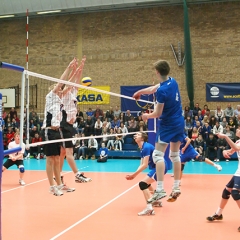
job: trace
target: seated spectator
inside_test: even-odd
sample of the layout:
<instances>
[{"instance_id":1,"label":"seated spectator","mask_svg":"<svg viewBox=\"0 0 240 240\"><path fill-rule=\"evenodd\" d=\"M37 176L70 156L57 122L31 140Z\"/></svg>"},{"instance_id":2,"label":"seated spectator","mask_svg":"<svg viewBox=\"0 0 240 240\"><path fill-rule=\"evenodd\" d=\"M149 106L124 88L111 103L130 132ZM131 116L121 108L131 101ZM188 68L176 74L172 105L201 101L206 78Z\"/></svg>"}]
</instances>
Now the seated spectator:
<instances>
[{"instance_id":1,"label":"seated spectator","mask_svg":"<svg viewBox=\"0 0 240 240\"><path fill-rule=\"evenodd\" d=\"M99 117L95 123L94 128L94 133L97 137L98 136L102 134L102 126L103 124L101 120L100 119ZM100 138L97 139L100 140Z\"/></svg>"},{"instance_id":2,"label":"seated spectator","mask_svg":"<svg viewBox=\"0 0 240 240\"><path fill-rule=\"evenodd\" d=\"M190 117L191 120L193 116L192 109L191 111L189 106L186 106L184 110L184 114L183 112L184 116L184 119L187 119L187 117Z\"/></svg>"},{"instance_id":3,"label":"seated spectator","mask_svg":"<svg viewBox=\"0 0 240 240\"><path fill-rule=\"evenodd\" d=\"M74 122L74 127L76 130L78 134L82 134L84 130L85 125L85 121L84 121L83 117L79 117L77 122L77 119L75 123Z\"/></svg>"},{"instance_id":4,"label":"seated spectator","mask_svg":"<svg viewBox=\"0 0 240 240\"><path fill-rule=\"evenodd\" d=\"M127 110L125 116L125 126L128 126L128 122L130 121L132 116L130 110Z\"/></svg>"},{"instance_id":5,"label":"seated spectator","mask_svg":"<svg viewBox=\"0 0 240 240\"><path fill-rule=\"evenodd\" d=\"M240 113L240 105L237 105L236 109L234 111L234 115L237 119L237 117Z\"/></svg>"},{"instance_id":6,"label":"seated spectator","mask_svg":"<svg viewBox=\"0 0 240 240\"><path fill-rule=\"evenodd\" d=\"M94 138L92 138L88 140L88 148L86 150L86 158L87 160L90 156L92 160L95 160L95 153L98 149L98 143L96 139ZM93 136L93 135L94 134L90 135Z\"/></svg>"},{"instance_id":7,"label":"seated spectator","mask_svg":"<svg viewBox=\"0 0 240 240\"><path fill-rule=\"evenodd\" d=\"M89 136L93 134L94 121L93 120L91 116L88 116L86 121L85 123L84 132L85 136Z\"/></svg>"},{"instance_id":8,"label":"seated spectator","mask_svg":"<svg viewBox=\"0 0 240 240\"><path fill-rule=\"evenodd\" d=\"M119 118L120 122L126 123L125 122L125 113L123 112L121 112L119 116Z\"/></svg>"},{"instance_id":9,"label":"seated spectator","mask_svg":"<svg viewBox=\"0 0 240 240\"><path fill-rule=\"evenodd\" d=\"M102 122L104 118L104 116L103 111L100 109L98 105L97 104L96 109L94 112L94 116L95 120L99 118L101 121Z\"/></svg>"},{"instance_id":10,"label":"seated spectator","mask_svg":"<svg viewBox=\"0 0 240 240\"><path fill-rule=\"evenodd\" d=\"M223 133L223 129L222 125L220 125L218 121L217 121L214 127L213 128L213 133L216 138L217 138L217 135L215 134L219 133Z\"/></svg>"},{"instance_id":11,"label":"seated spectator","mask_svg":"<svg viewBox=\"0 0 240 240\"><path fill-rule=\"evenodd\" d=\"M128 127L128 132L136 132L137 124L137 123L134 117L131 117L130 121L128 122L128 126L127 129Z\"/></svg>"},{"instance_id":12,"label":"seated spectator","mask_svg":"<svg viewBox=\"0 0 240 240\"><path fill-rule=\"evenodd\" d=\"M213 161L213 160L215 161L219 161L219 159L217 159L217 141L213 134L214 133L209 133L209 137L206 141L206 147L207 149L206 154L209 159Z\"/></svg>"},{"instance_id":13,"label":"seated spectator","mask_svg":"<svg viewBox=\"0 0 240 240\"><path fill-rule=\"evenodd\" d=\"M208 105L204 105L204 107L202 111L201 112L203 118L204 116L205 115L207 110L209 110L208 107Z\"/></svg>"},{"instance_id":14,"label":"seated spectator","mask_svg":"<svg viewBox=\"0 0 240 240\"><path fill-rule=\"evenodd\" d=\"M109 118L106 117L104 121L103 120L103 124L102 128L106 128L107 130L107 132L109 132L111 127L111 122L109 122Z\"/></svg>"},{"instance_id":15,"label":"seated spectator","mask_svg":"<svg viewBox=\"0 0 240 240\"><path fill-rule=\"evenodd\" d=\"M236 125L233 119L234 118L229 118L229 120L228 125L231 131L235 133L236 131Z\"/></svg>"},{"instance_id":16,"label":"seated spectator","mask_svg":"<svg viewBox=\"0 0 240 240\"><path fill-rule=\"evenodd\" d=\"M202 111L200 109L198 112L198 120L201 122L203 120Z\"/></svg>"},{"instance_id":17,"label":"seated spectator","mask_svg":"<svg viewBox=\"0 0 240 240\"><path fill-rule=\"evenodd\" d=\"M19 123L16 122L15 118L12 119L12 125L11 123L13 130L14 132L16 128L17 130L19 127Z\"/></svg>"},{"instance_id":18,"label":"seated spectator","mask_svg":"<svg viewBox=\"0 0 240 240\"><path fill-rule=\"evenodd\" d=\"M107 148L110 150L114 150L114 146L115 136L113 136L114 132L114 130L112 127L110 130L110 133L108 137Z\"/></svg>"},{"instance_id":19,"label":"seated spectator","mask_svg":"<svg viewBox=\"0 0 240 240\"><path fill-rule=\"evenodd\" d=\"M7 112L5 111L4 107L2 107L2 119L5 119L7 117ZM3 106L3 105L2 105Z\"/></svg>"},{"instance_id":20,"label":"seated spectator","mask_svg":"<svg viewBox=\"0 0 240 240\"><path fill-rule=\"evenodd\" d=\"M228 122L230 117L234 117L234 109L232 108L230 102L227 106L227 107L224 111L224 115L226 118L227 122Z\"/></svg>"},{"instance_id":21,"label":"seated spectator","mask_svg":"<svg viewBox=\"0 0 240 240\"><path fill-rule=\"evenodd\" d=\"M31 138L34 138L35 134L38 133L39 133L37 129L37 126L33 125L33 126L32 130L31 128L29 134ZM31 142L31 141L30 140L30 142Z\"/></svg>"},{"instance_id":22,"label":"seated spectator","mask_svg":"<svg viewBox=\"0 0 240 240\"><path fill-rule=\"evenodd\" d=\"M8 130L6 134L7 146L8 146L10 142L14 139L14 135L15 133L12 128L13 127L8 127Z\"/></svg>"},{"instance_id":23,"label":"seated spectator","mask_svg":"<svg viewBox=\"0 0 240 240\"><path fill-rule=\"evenodd\" d=\"M198 116L199 115L195 116L193 121L192 124L193 127L196 127L196 122L199 122L200 121Z\"/></svg>"},{"instance_id":24,"label":"seated spectator","mask_svg":"<svg viewBox=\"0 0 240 240\"><path fill-rule=\"evenodd\" d=\"M209 135L210 134L212 129L209 125L207 121L202 128L202 135L204 140L208 139Z\"/></svg>"},{"instance_id":25,"label":"seated spectator","mask_svg":"<svg viewBox=\"0 0 240 240\"><path fill-rule=\"evenodd\" d=\"M108 120L108 122L111 122L114 118L114 112L112 107L110 107L110 109L106 111L106 117Z\"/></svg>"},{"instance_id":26,"label":"seated spectator","mask_svg":"<svg viewBox=\"0 0 240 240\"><path fill-rule=\"evenodd\" d=\"M234 142L235 142L235 135L233 131L232 132L229 126L228 127L227 125L225 134Z\"/></svg>"},{"instance_id":27,"label":"seated spectator","mask_svg":"<svg viewBox=\"0 0 240 240\"><path fill-rule=\"evenodd\" d=\"M108 156L108 148L105 147L105 143L102 143L101 146L100 151L99 149L100 155L97 161L98 162L102 162L100 163L107 162Z\"/></svg>"},{"instance_id":28,"label":"seated spectator","mask_svg":"<svg viewBox=\"0 0 240 240\"><path fill-rule=\"evenodd\" d=\"M219 159L219 160L223 157L222 152L228 148L227 145L228 147L228 145L225 139L221 138L218 138L217 141L217 159ZM228 162L228 159L227 160Z\"/></svg>"},{"instance_id":29,"label":"seated spectator","mask_svg":"<svg viewBox=\"0 0 240 240\"><path fill-rule=\"evenodd\" d=\"M196 103L194 108L193 111L193 117L197 115L198 115L198 111L201 111L201 108L200 108L198 103Z\"/></svg>"},{"instance_id":30,"label":"seated spectator","mask_svg":"<svg viewBox=\"0 0 240 240\"><path fill-rule=\"evenodd\" d=\"M222 110L220 105L217 105L217 109L213 112L215 112L215 117L218 122L221 122L223 117L224 117L224 111Z\"/></svg>"},{"instance_id":31,"label":"seated spectator","mask_svg":"<svg viewBox=\"0 0 240 240\"><path fill-rule=\"evenodd\" d=\"M122 135L117 135L115 139L114 146L115 150L119 150L122 151L123 139L122 141L123 137ZM122 132L120 128L117 129L117 134L122 134Z\"/></svg>"},{"instance_id":32,"label":"seated spectator","mask_svg":"<svg viewBox=\"0 0 240 240\"><path fill-rule=\"evenodd\" d=\"M11 127L12 127L12 123L10 118L7 118L4 120L5 124L5 132L7 132L10 126Z\"/></svg>"},{"instance_id":33,"label":"seated spectator","mask_svg":"<svg viewBox=\"0 0 240 240\"><path fill-rule=\"evenodd\" d=\"M14 115L14 118L19 125L20 125L20 119L16 116L18 115Z\"/></svg>"},{"instance_id":34,"label":"seated spectator","mask_svg":"<svg viewBox=\"0 0 240 240\"><path fill-rule=\"evenodd\" d=\"M147 129L146 125L144 121L140 121L137 125L136 131L139 131L137 132L142 131L146 131Z\"/></svg>"},{"instance_id":35,"label":"seated spectator","mask_svg":"<svg viewBox=\"0 0 240 240\"><path fill-rule=\"evenodd\" d=\"M226 131L226 126L227 128L228 124L226 117L223 117L222 123L221 121L220 123L223 128L223 133L227 132Z\"/></svg>"},{"instance_id":36,"label":"seated spectator","mask_svg":"<svg viewBox=\"0 0 240 240\"><path fill-rule=\"evenodd\" d=\"M88 141L87 139L80 139L79 142L79 146L77 155L77 159L85 159L86 155L87 155ZM83 134L80 136L85 137L85 135Z\"/></svg>"},{"instance_id":37,"label":"seated spectator","mask_svg":"<svg viewBox=\"0 0 240 240\"><path fill-rule=\"evenodd\" d=\"M114 115L114 120L112 120L111 124L111 128L113 128L115 133L117 132L117 130L120 126L120 120L115 116Z\"/></svg>"},{"instance_id":38,"label":"seated spectator","mask_svg":"<svg viewBox=\"0 0 240 240\"><path fill-rule=\"evenodd\" d=\"M198 135L198 138L196 138L193 145L196 151L202 156L203 156L204 150L204 143L202 135Z\"/></svg>"},{"instance_id":39,"label":"seated spectator","mask_svg":"<svg viewBox=\"0 0 240 240\"><path fill-rule=\"evenodd\" d=\"M29 125L29 130L32 130L35 126L37 130L37 126L34 124L33 119L31 119Z\"/></svg>"},{"instance_id":40,"label":"seated spectator","mask_svg":"<svg viewBox=\"0 0 240 240\"><path fill-rule=\"evenodd\" d=\"M4 150L7 150L8 148L8 140L5 132L3 135L3 142Z\"/></svg>"},{"instance_id":41,"label":"seated spectator","mask_svg":"<svg viewBox=\"0 0 240 240\"><path fill-rule=\"evenodd\" d=\"M102 146L102 143L106 144L104 145L107 146L108 138L108 131L106 127L104 127L102 132L102 136L103 136L100 143Z\"/></svg>"},{"instance_id":42,"label":"seated spectator","mask_svg":"<svg viewBox=\"0 0 240 240\"><path fill-rule=\"evenodd\" d=\"M215 117L216 116L212 116L209 121L209 125L211 128L212 130L213 128L216 124L217 120Z\"/></svg>"},{"instance_id":43,"label":"seated spectator","mask_svg":"<svg viewBox=\"0 0 240 240\"><path fill-rule=\"evenodd\" d=\"M191 139L191 144L193 145L195 140L197 139L199 135L198 130L196 127L193 127L193 129Z\"/></svg>"},{"instance_id":44,"label":"seated spectator","mask_svg":"<svg viewBox=\"0 0 240 240\"><path fill-rule=\"evenodd\" d=\"M83 113L79 108L77 111L76 118L76 122L79 124L81 118L84 119Z\"/></svg>"},{"instance_id":45,"label":"seated spectator","mask_svg":"<svg viewBox=\"0 0 240 240\"><path fill-rule=\"evenodd\" d=\"M127 127L123 124L125 123L121 122L120 127L121 130L124 135L123 136L123 143L124 141L124 140L126 136L127 132L128 134L128 130Z\"/></svg>"},{"instance_id":46,"label":"seated spectator","mask_svg":"<svg viewBox=\"0 0 240 240\"><path fill-rule=\"evenodd\" d=\"M193 127L193 123L190 117L188 116L185 120L185 133L190 139L191 137Z\"/></svg>"},{"instance_id":47,"label":"seated spectator","mask_svg":"<svg viewBox=\"0 0 240 240\"><path fill-rule=\"evenodd\" d=\"M10 115L11 121L14 117L14 115L17 115L17 112L14 107L12 107L9 113Z\"/></svg>"},{"instance_id":48,"label":"seated spectator","mask_svg":"<svg viewBox=\"0 0 240 240\"><path fill-rule=\"evenodd\" d=\"M119 118L121 111L119 108L119 106L116 106L114 112L114 117L115 117Z\"/></svg>"},{"instance_id":49,"label":"seated spectator","mask_svg":"<svg viewBox=\"0 0 240 240\"><path fill-rule=\"evenodd\" d=\"M42 146L40 145L34 147L30 147L30 155L39 160L41 156L42 152L43 154ZM42 138L38 135L40 134L36 132L34 136L31 141L31 143L35 143L42 142Z\"/></svg>"},{"instance_id":50,"label":"seated spectator","mask_svg":"<svg viewBox=\"0 0 240 240\"><path fill-rule=\"evenodd\" d=\"M94 116L94 112L93 112L92 108L89 108L86 112L87 117L93 118L92 117Z\"/></svg>"}]
</instances>

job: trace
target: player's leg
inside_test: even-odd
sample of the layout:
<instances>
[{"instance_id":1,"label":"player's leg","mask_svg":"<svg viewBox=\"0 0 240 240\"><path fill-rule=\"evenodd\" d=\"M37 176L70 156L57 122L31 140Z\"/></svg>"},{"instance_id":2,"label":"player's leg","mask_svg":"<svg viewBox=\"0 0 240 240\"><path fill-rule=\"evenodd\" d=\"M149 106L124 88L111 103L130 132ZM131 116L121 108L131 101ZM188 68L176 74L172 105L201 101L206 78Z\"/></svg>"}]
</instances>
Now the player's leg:
<instances>
[{"instance_id":1,"label":"player's leg","mask_svg":"<svg viewBox=\"0 0 240 240\"><path fill-rule=\"evenodd\" d=\"M25 170L23 162L23 160L18 160L17 159L16 164L19 169L19 175L20 179L19 180L19 184L23 186L25 185L25 183L23 179L24 174Z\"/></svg>"},{"instance_id":2,"label":"player's leg","mask_svg":"<svg viewBox=\"0 0 240 240\"><path fill-rule=\"evenodd\" d=\"M2 172L3 172L12 166L15 165L15 162L10 159L7 159L4 163L2 167Z\"/></svg>"},{"instance_id":3,"label":"player's leg","mask_svg":"<svg viewBox=\"0 0 240 240\"><path fill-rule=\"evenodd\" d=\"M200 161L204 161L205 163L210 165L214 167L219 171L223 170L222 169L222 167L218 164L216 164L212 161L211 160L200 155L199 154L196 158Z\"/></svg>"},{"instance_id":4,"label":"player's leg","mask_svg":"<svg viewBox=\"0 0 240 240\"><path fill-rule=\"evenodd\" d=\"M185 167L186 162L185 164L185 162L181 162L181 167L180 180L182 179L183 171Z\"/></svg>"},{"instance_id":5,"label":"player's leg","mask_svg":"<svg viewBox=\"0 0 240 240\"><path fill-rule=\"evenodd\" d=\"M181 193L180 188L180 182L181 168L181 164L179 150L181 142L179 141L175 142L170 142L170 152L169 157L173 163L174 182L172 189L172 191L167 201L169 202L173 202L176 201L177 197L179 197Z\"/></svg>"}]
</instances>

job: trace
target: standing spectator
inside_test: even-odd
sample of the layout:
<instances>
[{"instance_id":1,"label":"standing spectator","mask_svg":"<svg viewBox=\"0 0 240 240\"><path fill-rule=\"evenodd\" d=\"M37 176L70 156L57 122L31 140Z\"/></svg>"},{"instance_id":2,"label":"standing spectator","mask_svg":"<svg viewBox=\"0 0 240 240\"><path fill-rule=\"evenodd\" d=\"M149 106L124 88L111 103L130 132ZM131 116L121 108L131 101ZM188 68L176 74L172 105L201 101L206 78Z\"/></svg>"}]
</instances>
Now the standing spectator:
<instances>
[{"instance_id":1,"label":"standing spectator","mask_svg":"<svg viewBox=\"0 0 240 240\"><path fill-rule=\"evenodd\" d=\"M94 138L92 138L88 140L88 147L86 153L86 158L88 159L90 156L92 160L95 160L95 152L97 151L98 147L98 143L96 139ZM94 134L90 135L93 136L93 135Z\"/></svg>"},{"instance_id":2,"label":"standing spectator","mask_svg":"<svg viewBox=\"0 0 240 240\"><path fill-rule=\"evenodd\" d=\"M107 162L108 156L108 148L105 147L105 143L102 143L101 146L100 151L99 149L100 155L97 161L98 162L102 162L100 163Z\"/></svg>"},{"instance_id":3,"label":"standing spectator","mask_svg":"<svg viewBox=\"0 0 240 240\"><path fill-rule=\"evenodd\" d=\"M206 141L207 152L207 156L210 160L219 161L219 159L216 159L217 155L217 140L214 136L213 133L209 133L209 137Z\"/></svg>"},{"instance_id":4,"label":"standing spectator","mask_svg":"<svg viewBox=\"0 0 240 240\"><path fill-rule=\"evenodd\" d=\"M197 115L198 115L198 111L201 111L201 108L200 108L198 103L196 103L194 108L193 111L193 117Z\"/></svg>"},{"instance_id":5,"label":"standing spectator","mask_svg":"<svg viewBox=\"0 0 240 240\"><path fill-rule=\"evenodd\" d=\"M234 109L232 108L230 103L226 106L228 107L224 110L224 114L227 120L228 122L230 117L234 117Z\"/></svg>"},{"instance_id":6,"label":"standing spectator","mask_svg":"<svg viewBox=\"0 0 240 240\"><path fill-rule=\"evenodd\" d=\"M31 147L30 148L30 155L35 157L35 158L39 160L41 155L42 151L41 145L37 145L39 146ZM31 143L33 143L42 142L42 138L40 137L38 133L35 133L34 138L33 137Z\"/></svg>"},{"instance_id":7,"label":"standing spectator","mask_svg":"<svg viewBox=\"0 0 240 240\"><path fill-rule=\"evenodd\" d=\"M114 112L114 117L115 117L119 118L121 111L119 108L119 106L116 106Z\"/></svg>"},{"instance_id":8,"label":"standing spectator","mask_svg":"<svg viewBox=\"0 0 240 240\"><path fill-rule=\"evenodd\" d=\"M217 109L215 111L215 117L219 123L220 121L221 123L223 116L224 118L224 111L222 110L220 105L217 105Z\"/></svg>"}]
</instances>

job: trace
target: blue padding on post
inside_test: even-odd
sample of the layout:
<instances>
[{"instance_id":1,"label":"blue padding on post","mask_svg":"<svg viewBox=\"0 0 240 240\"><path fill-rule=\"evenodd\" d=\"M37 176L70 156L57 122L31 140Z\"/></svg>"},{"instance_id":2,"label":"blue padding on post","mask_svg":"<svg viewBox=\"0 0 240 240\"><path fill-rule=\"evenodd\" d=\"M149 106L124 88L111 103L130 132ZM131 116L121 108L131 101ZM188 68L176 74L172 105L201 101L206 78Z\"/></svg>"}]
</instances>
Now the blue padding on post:
<instances>
[{"instance_id":1,"label":"blue padding on post","mask_svg":"<svg viewBox=\"0 0 240 240\"><path fill-rule=\"evenodd\" d=\"M18 148L15 148L7 150L4 151L4 155L8 155L13 153L21 151L23 149L20 147L16 147Z\"/></svg>"},{"instance_id":2,"label":"blue padding on post","mask_svg":"<svg viewBox=\"0 0 240 240\"><path fill-rule=\"evenodd\" d=\"M17 71L22 72L24 71L24 67L20 66L7 63L3 62L0 62L0 67L3 68L4 68Z\"/></svg>"}]
</instances>

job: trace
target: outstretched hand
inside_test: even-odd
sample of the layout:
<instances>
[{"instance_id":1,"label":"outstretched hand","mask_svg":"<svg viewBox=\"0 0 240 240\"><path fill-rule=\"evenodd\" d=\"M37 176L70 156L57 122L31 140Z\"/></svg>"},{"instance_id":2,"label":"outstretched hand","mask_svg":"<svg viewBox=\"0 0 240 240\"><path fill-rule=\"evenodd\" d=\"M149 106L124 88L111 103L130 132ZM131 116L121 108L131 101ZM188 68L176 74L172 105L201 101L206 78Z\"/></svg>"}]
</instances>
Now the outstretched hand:
<instances>
[{"instance_id":1,"label":"outstretched hand","mask_svg":"<svg viewBox=\"0 0 240 240\"><path fill-rule=\"evenodd\" d=\"M219 138L225 138L226 136L227 135L220 133L218 133L215 135Z\"/></svg>"},{"instance_id":2,"label":"outstretched hand","mask_svg":"<svg viewBox=\"0 0 240 240\"><path fill-rule=\"evenodd\" d=\"M133 180L134 178L134 176L132 175L126 175L126 179L129 180Z\"/></svg>"},{"instance_id":3,"label":"outstretched hand","mask_svg":"<svg viewBox=\"0 0 240 240\"><path fill-rule=\"evenodd\" d=\"M137 100L139 100L141 96L141 93L138 91L134 93L132 97Z\"/></svg>"}]
</instances>

